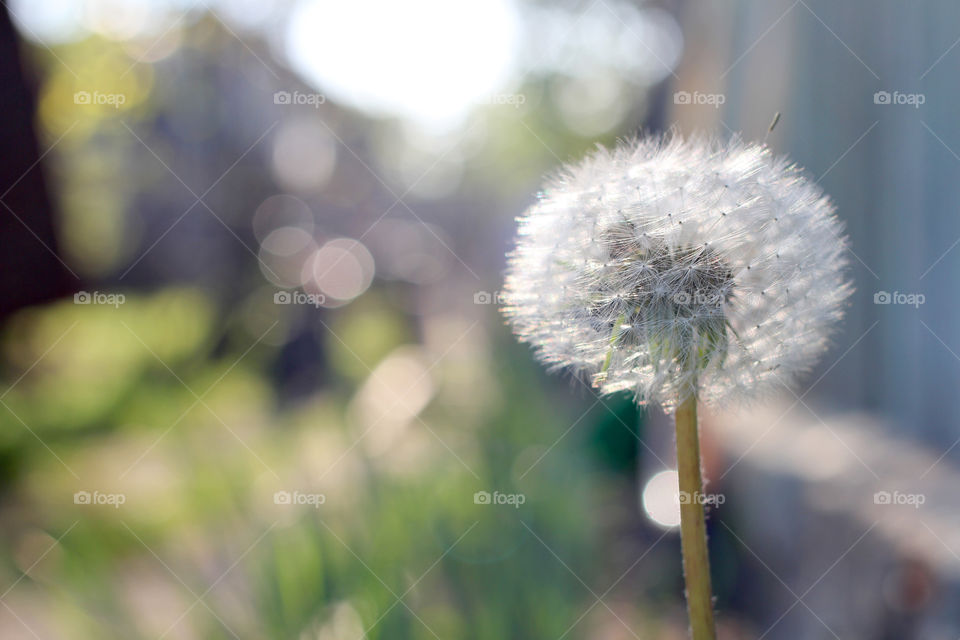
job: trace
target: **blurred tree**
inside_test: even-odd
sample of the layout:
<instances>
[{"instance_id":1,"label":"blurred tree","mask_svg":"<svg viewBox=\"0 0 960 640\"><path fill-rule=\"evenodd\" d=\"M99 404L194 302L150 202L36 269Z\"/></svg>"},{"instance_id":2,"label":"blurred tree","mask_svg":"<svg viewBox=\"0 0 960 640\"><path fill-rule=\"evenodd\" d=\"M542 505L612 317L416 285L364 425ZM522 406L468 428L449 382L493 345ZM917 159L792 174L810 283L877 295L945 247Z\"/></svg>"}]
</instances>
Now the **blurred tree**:
<instances>
[{"instance_id":1,"label":"blurred tree","mask_svg":"<svg viewBox=\"0 0 960 640\"><path fill-rule=\"evenodd\" d=\"M75 278L59 256L54 232L53 209L43 175L38 143L33 121L35 95L24 74L16 34L5 5L0 12L0 110L5 114L0 123L0 145L6 150L0 157L0 202L3 214L0 218L0 237L4 243L0 255L0 319L5 318L17 309L71 293L76 287Z\"/></svg>"}]
</instances>

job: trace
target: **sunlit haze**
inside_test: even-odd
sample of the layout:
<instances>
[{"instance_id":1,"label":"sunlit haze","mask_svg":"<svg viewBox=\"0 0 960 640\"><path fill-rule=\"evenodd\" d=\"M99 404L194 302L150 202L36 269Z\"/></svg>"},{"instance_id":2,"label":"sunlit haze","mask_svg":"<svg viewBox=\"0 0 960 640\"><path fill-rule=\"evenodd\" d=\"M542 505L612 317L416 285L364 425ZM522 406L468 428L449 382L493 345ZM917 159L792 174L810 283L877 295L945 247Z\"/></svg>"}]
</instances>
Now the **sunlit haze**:
<instances>
[{"instance_id":1,"label":"sunlit haze","mask_svg":"<svg viewBox=\"0 0 960 640\"><path fill-rule=\"evenodd\" d=\"M519 19L509 0L411 0L400 3L389 0L355 0L347 3L334 0L306 0L290 17L287 49L292 65L336 100L375 114L399 114L429 125L455 124L476 104L485 100L506 81L517 46Z\"/></svg>"}]
</instances>

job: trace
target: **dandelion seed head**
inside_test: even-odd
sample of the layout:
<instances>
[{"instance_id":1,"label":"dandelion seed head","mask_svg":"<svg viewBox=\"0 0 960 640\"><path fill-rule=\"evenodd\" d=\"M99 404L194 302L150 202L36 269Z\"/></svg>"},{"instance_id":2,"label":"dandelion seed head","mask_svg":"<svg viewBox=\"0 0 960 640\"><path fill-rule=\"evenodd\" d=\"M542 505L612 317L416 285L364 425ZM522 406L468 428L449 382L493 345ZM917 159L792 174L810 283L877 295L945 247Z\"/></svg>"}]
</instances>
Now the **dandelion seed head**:
<instances>
[{"instance_id":1,"label":"dandelion seed head","mask_svg":"<svg viewBox=\"0 0 960 640\"><path fill-rule=\"evenodd\" d=\"M600 148L576 165L566 166L546 182L535 204L520 218L516 248L510 253L504 292L504 313L519 338L533 346L539 358L553 368L567 368L584 375L604 394L628 389L642 402L656 402L668 410L692 392L703 401L719 403L752 398L793 383L812 367L826 348L852 288L845 275L847 244L829 198L796 167L758 144L673 138L642 138L610 149Z\"/></svg>"}]
</instances>

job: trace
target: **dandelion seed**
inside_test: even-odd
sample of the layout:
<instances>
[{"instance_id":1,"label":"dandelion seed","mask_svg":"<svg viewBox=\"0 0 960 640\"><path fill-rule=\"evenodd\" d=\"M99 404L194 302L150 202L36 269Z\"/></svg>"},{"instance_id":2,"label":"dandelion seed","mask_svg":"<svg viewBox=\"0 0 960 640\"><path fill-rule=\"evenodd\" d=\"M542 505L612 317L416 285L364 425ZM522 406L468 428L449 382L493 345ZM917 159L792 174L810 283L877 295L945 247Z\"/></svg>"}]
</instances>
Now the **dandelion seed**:
<instances>
[{"instance_id":1,"label":"dandelion seed","mask_svg":"<svg viewBox=\"0 0 960 640\"><path fill-rule=\"evenodd\" d=\"M846 244L829 199L786 160L775 158L765 146L734 141L728 144L675 137L642 139L609 150L601 148L576 165L563 168L547 185L544 196L521 217L517 246L509 257L504 312L520 339L533 345L541 359L555 368L565 367L587 374L603 394L630 389L640 402L655 402L675 412L682 555L692 639L715 640L704 509L695 498L702 494L697 413L697 400L720 402L752 398L789 382L812 367L826 347L831 330L839 320L851 287L844 275Z\"/></svg>"},{"instance_id":2,"label":"dandelion seed","mask_svg":"<svg viewBox=\"0 0 960 640\"><path fill-rule=\"evenodd\" d=\"M534 346L539 358L554 368L568 368L586 375L602 393L630 390L642 402L655 402L670 411L691 394L710 403L749 399L789 384L812 367L825 348L852 289L844 274L846 243L829 198L785 159L774 157L766 146L739 142L685 141L679 137L639 139L609 150L601 148L577 164L562 168L545 186L542 197L522 216L515 250L509 256L504 312L520 339Z\"/></svg>"}]
</instances>

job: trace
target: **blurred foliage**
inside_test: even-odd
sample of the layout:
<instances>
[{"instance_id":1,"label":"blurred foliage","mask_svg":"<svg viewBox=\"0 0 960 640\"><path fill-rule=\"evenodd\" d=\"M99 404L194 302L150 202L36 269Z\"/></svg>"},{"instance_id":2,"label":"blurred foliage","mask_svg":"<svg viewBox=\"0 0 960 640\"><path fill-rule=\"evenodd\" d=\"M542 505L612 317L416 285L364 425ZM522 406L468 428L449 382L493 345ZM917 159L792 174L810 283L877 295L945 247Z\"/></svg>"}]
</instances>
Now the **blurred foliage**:
<instances>
[{"instance_id":1,"label":"blurred foliage","mask_svg":"<svg viewBox=\"0 0 960 640\"><path fill-rule=\"evenodd\" d=\"M594 528L589 518L591 491L583 459L562 443L537 462L563 418L545 397L532 393L539 372L527 361L497 345L506 337L486 336L497 355L486 362L491 370L469 372L474 381L486 376L492 403L462 419L470 382L458 368L477 365L468 345L448 353L426 375L437 383L431 404L400 427L404 436L384 452L372 439L386 435L357 422L356 393L345 383L277 412L274 392L263 370L276 348L262 345L213 355L224 339L209 301L196 291L170 288L151 295L130 294L117 306L62 303L23 311L8 325L1 344L8 363L3 432L5 491L4 582L23 582L10 598L37 597L50 614L28 623L79 638L157 637L184 613L171 637L349 638L430 638L524 638L561 636L576 617L556 613L584 609L590 598L565 565L585 579L594 573L590 557ZM402 318L387 305L372 309L373 296L337 316L345 353L333 358L344 381L366 377L349 358L362 358L376 368L393 353L410 347ZM522 506L475 504L474 492L494 490L527 498ZM325 494L320 506L275 504L275 491ZM74 504L74 493L123 494L123 504ZM375 343L363 345L365 335L377 335Z\"/></svg>"}]
</instances>

